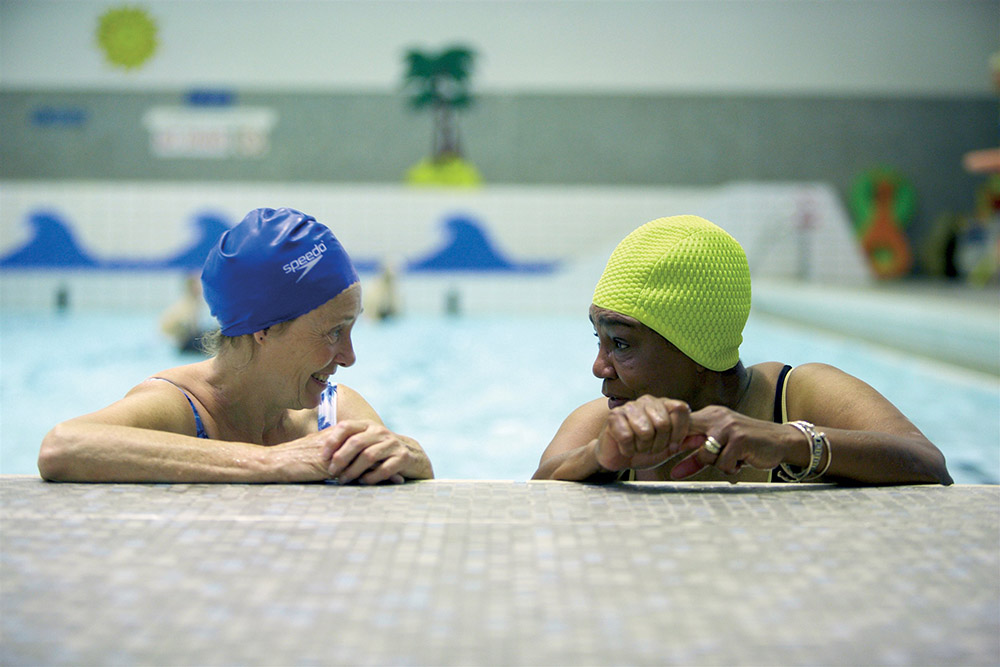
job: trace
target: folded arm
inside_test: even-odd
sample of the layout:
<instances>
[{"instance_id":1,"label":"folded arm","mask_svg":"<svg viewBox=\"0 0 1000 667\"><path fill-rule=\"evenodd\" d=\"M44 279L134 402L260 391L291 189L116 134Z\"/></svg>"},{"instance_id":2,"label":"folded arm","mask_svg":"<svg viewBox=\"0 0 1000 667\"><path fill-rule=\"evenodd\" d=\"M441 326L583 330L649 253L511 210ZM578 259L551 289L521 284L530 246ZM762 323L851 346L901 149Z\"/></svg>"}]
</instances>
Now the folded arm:
<instances>
[{"instance_id":1,"label":"folded arm","mask_svg":"<svg viewBox=\"0 0 1000 667\"><path fill-rule=\"evenodd\" d=\"M610 411L602 398L583 405L567 418L541 457L534 479L597 481L614 479L618 470L653 468L686 451L691 454L671 465L670 478L684 480L710 464L726 475L735 475L744 465L769 471L783 463L805 468L812 458L808 439L793 426L749 417L722 406L709 406L692 413L679 401L645 396ZM818 480L863 484L952 483L943 454L889 401L864 382L824 363L799 366L789 379L788 400L789 419L809 421L826 436L829 446L822 453L816 469L826 473ZM709 435L723 448L717 455L704 446Z\"/></svg>"},{"instance_id":2,"label":"folded arm","mask_svg":"<svg viewBox=\"0 0 1000 667\"><path fill-rule=\"evenodd\" d=\"M391 433L360 395L341 385L338 407L340 415L350 419L318 433L303 427L303 436L275 445L198 438L191 408L183 394L165 383L140 383L123 399L99 411L60 423L43 438L38 461L40 475L46 480L86 482L241 483L268 483L320 481L339 477L343 483L357 479L366 484L434 476L427 456L414 440ZM333 454L338 451L337 462L347 464L339 467L332 466Z\"/></svg>"},{"instance_id":3,"label":"folded arm","mask_svg":"<svg viewBox=\"0 0 1000 667\"><path fill-rule=\"evenodd\" d=\"M788 416L790 420L802 420L814 424L816 430L824 433L829 445L822 453L818 468L826 474L819 480L866 484L952 483L943 454L889 401L868 384L825 363L798 366L788 379ZM771 468L783 463L804 467L810 463L809 440L793 426L755 420L719 406L710 406L692 414L691 428L693 433L713 435L724 447L717 457L702 447L704 437L688 439L686 446L696 451L676 466L671 473L674 478L686 477L707 465L712 465L729 474L745 464L760 468Z\"/></svg>"},{"instance_id":4,"label":"folded arm","mask_svg":"<svg viewBox=\"0 0 1000 667\"><path fill-rule=\"evenodd\" d=\"M44 479L52 481L105 482L253 482L276 481L285 462L269 448L253 444L196 438L193 414L183 394L163 383L142 383L119 401L101 410L60 423L43 438L38 460L39 472Z\"/></svg>"},{"instance_id":5,"label":"folded arm","mask_svg":"<svg viewBox=\"0 0 1000 667\"><path fill-rule=\"evenodd\" d=\"M657 467L677 452L670 449L687 433L688 406L680 401L644 396L614 410L609 410L606 399L596 399L578 408L566 419L545 451L533 478L574 481L606 482L616 480L619 472L630 468L641 469Z\"/></svg>"}]
</instances>

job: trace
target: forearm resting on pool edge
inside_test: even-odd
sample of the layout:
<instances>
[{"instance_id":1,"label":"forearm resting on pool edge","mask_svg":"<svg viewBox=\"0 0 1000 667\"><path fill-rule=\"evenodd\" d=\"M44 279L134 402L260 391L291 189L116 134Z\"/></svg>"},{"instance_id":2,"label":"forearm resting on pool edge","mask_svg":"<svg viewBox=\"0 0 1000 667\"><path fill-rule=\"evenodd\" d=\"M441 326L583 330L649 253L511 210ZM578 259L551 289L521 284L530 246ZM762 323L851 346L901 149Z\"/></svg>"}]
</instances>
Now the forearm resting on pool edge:
<instances>
[{"instance_id":1,"label":"forearm resting on pool edge","mask_svg":"<svg viewBox=\"0 0 1000 667\"><path fill-rule=\"evenodd\" d=\"M925 483L950 485L954 482L947 470L943 454L919 432L904 434L823 428L829 441L832 460L825 476L821 481L838 481L861 484L904 484Z\"/></svg>"},{"instance_id":2,"label":"forearm resting on pool edge","mask_svg":"<svg viewBox=\"0 0 1000 667\"><path fill-rule=\"evenodd\" d=\"M598 441L595 437L588 445L543 458L533 476L535 480L589 481L594 482L612 482L618 477L618 471L610 471L599 464L597 457L597 451Z\"/></svg>"},{"instance_id":3,"label":"forearm resting on pool edge","mask_svg":"<svg viewBox=\"0 0 1000 667\"><path fill-rule=\"evenodd\" d=\"M326 471L306 459L305 454L285 445L264 446L246 443L203 439L179 434L135 427L70 420L56 426L44 437L38 460L39 473L47 481L95 482L200 483L251 483L319 481L328 478Z\"/></svg>"},{"instance_id":4,"label":"forearm resting on pool edge","mask_svg":"<svg viewBox=\"0 0 1000 667\"><path fill-rule=\"evenodd\" d=\"M821 462L825 469L829 457L829 466L824 477L815 481L840 482L859 484L891 484L936 483L948 485L953 483L941 452L920 434L906 435L833 429L825 429L830 445L829 451L824 452ZM616 480L620 471L610 471L600 465L597 456L598 440L594 439L587 445L543 458L533 476L535 480L544 479L570 481L608 482ZM794 456L788 463L799 465L806 463Z\"/></svg>"}]
</instances>

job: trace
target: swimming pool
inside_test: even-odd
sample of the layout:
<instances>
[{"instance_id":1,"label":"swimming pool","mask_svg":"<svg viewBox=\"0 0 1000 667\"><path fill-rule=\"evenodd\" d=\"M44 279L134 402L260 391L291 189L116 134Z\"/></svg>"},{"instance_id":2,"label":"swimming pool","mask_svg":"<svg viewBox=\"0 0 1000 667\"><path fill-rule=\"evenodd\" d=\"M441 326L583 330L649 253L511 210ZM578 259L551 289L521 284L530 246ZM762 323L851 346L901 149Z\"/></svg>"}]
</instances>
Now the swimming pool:
<instances>
[{"instance_id":1,"label":"swimming pool","mask_svg":"<svg viewBox=\"0 0 1000 667\"><path fill-rule=\"evenodd\" d=\"M576 406L599 395L600 383L589 373L595 348L592 331L584 313L580 317L546 316L461 317L409 316L382 325L365 319L355 328L356 366L338 371L337 379L361 391L394 430L416 437L429 453L439 479L528 479L535 470L539 456L563 418ZM0 316L0 474L38 474L35 462L41 437L56 422L102 407L119 398L139 380L167 367L198 359L177 354L157 330L158 313L53 314L8 312ZM748 323L742 356L746 364L775 359L793 364L824 360L866 380L901 408L921 430L945 452L953 478L960 483L1000 483L1000 382L993 376L966 371L844 337L825 334L754 314Z\"/></svg>"}]
</instances>

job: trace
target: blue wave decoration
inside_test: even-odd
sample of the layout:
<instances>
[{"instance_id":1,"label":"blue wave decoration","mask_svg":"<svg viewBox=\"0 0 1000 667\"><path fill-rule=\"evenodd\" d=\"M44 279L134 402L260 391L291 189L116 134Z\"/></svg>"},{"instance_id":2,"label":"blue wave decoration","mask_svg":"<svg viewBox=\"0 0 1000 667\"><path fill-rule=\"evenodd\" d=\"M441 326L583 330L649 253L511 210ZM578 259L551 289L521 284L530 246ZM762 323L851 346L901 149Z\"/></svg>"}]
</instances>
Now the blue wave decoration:
<instances>
[{"instance_id":1,"label":"blue wave decoration","mask_svg":"<svg viewBox=\"0 0 1000 667\"><path fill-rule=\"evenodd\" d=\"M0 267L7 269L70 268L98 268L99 262L81 249L73 234L68 227L56 213L43 211L30 214L28 221L32 231L31 236L25 244L0 259Z\"/></svg>"},{"instance_id":2,"label":"blue wave decoration","mask_svg":"<svg viewBox=\"0 0 1000 667\"><path fill-rule=\"evenodd\" d=\"M447 236L443 246L423 258L410 261L406 264L407 271L416 273L461 271L476 272L499 272L535 274L552 272L558 265L558 261L530 262L518 262L507 258L501 250L497 248L480 222L468 216L459 216L446 219L444 224Z\"/></svg>"},{"instance_id":3,"label":"blue wave decoration","mask_svg":"<svg viewBox=\"0 0 1000 667\"><path fill-rule=\"evenodd\" d=\"M0 269L74 269L112 271L142 271L181 270L192 271L200 269L208 253L219 237L229 226L222 217L214 214L201 214L195 217L196 238L193 244L173 256L161 259L141 260L122 258L98 258L82 247L75 237L68 223L56 213L49 211L39 211L29 214L28 221L32 234L25 244L0 258Z\"/></svg>"},{"instance_id":4,"label":"blue wave decoration","mask_svg":"<svg viewBox=\"0 0 1000 667\"><path fill-rule=\"evenodd\" d=\"M218 239L230 226L223 216L212 213L200 213L194 217L195 239L191 244L173 256L157 259L99 258L78 243L69 223L56 212L40 209L28 215L31 236L23 245L0 257L0 270L195 271L201 268L205 258ZM447 236L442 247L422 258L407 262L405 271L414 273L464 271L468 272L549 273L557 267L558 261L534 262L518 262L507 258L495 245L480 222L469 216L447 218L444 224ZM382 265L377 259L354 258L356 269L361 273L376 273Z\"/></svg>"}]
</instances>

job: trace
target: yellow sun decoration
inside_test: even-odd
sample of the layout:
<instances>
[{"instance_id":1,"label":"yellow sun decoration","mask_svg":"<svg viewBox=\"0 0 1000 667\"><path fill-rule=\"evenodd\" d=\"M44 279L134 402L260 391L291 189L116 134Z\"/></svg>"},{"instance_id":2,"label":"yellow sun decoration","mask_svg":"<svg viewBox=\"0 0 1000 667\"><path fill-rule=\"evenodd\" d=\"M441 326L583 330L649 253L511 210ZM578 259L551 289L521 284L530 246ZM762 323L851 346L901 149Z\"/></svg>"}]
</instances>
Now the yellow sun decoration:
<instances>
[{"instance_id":1,"label":"yellow sun decoration","mask_svg":"<svg viewBox=\"0 0 1000 667\"><path fill-rule=\"evenodd\" d=\"M129 69L138 68L151 57L157 46L157 28L155 23L145 10L137 7L125 6L108 10L100 17L97 32L97 41L111 64Z\"/></svg>"}]
</instances>

